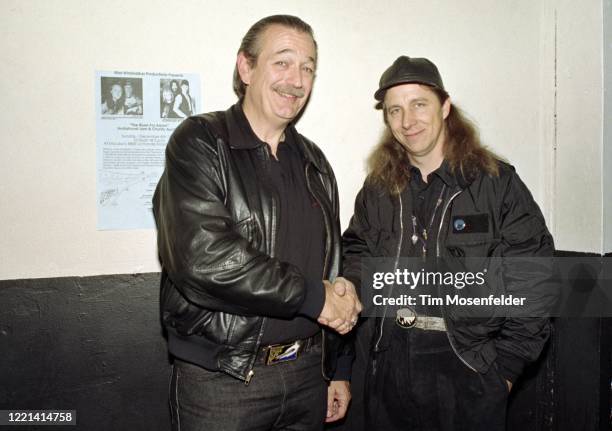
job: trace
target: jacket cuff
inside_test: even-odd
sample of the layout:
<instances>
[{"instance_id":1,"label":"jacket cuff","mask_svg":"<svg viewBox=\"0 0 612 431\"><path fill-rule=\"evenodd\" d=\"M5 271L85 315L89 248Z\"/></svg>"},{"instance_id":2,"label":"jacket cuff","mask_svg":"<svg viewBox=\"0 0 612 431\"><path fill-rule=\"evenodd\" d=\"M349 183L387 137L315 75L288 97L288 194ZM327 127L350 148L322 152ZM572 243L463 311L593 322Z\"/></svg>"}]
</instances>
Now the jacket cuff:
<instances>
[{"instance_id":1,"label":"jacket cuff","mask_svg":"<svg viewBox=\"0 0 612 431\"><path fill-rule=\"evenodd\" d=\"M360 287L361 281L360 276L357 276L353 274L343 274L342 276L349 281L354 285L357 292L359 293L360 291Z\"/></svg>"},{"instance_id":2,"label":"jacket cuff","mask_svg":"<svg viewBox=\"0 0 612 431\"><path fill-rule=\"evenodd\" d=\"M306 294L299 313L315 320L319 317L323 309L325 298L325 293L322 280L314 280L306 279L305 284L306 289Z\"/></svg>"},{"instance_id":3,"label":"jacket cuff","mask_svg":"<svg viewBox=\"0 0 612 431\"><path fill-rule=\"evenodd\" d=\"M521 375L523 371L525 366L525 362L520 358L510 353L506 352L502 350L498 350L497 353L498 355L496 361L498 368L498 370L502 377L512 383L516 382L517 378Z\"/></svg>"},{"instance_id":4,"label":"jacket cuff","mask_svg":"<svg viewBox=\"0 0 612 431\"><path fill-rule=\"evenodd\" d=\"M336 381L340 381L344 380L349 381L351 380L352 368L352 364L354 357L351 355L338 356L336 370L332 379L332 380Z\"/></svg>"}]
</instances>

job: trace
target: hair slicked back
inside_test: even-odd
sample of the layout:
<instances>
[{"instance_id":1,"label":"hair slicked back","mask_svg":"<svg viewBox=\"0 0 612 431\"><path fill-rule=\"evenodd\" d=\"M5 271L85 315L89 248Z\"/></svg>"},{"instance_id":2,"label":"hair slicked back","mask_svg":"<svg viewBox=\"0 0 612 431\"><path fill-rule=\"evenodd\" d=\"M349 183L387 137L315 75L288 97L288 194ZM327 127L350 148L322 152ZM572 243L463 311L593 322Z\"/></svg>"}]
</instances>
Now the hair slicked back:
<instances>
[{"instance_id":1,"label":"hair slicked back","mask_svg":"<svg viewBox=\"0 0 612 431\"><path fill-rule=\"evenodd\" d=\"M280 25L307 34L312 38L315 48L315 63L317 55L317 44L311 26L296 16L288 15L273 15L261 19L254 24L243 37L238 53L243 53L247 59L251 67L256 66L258 57L261 50L261 38L266 29L273 25ZM246 90L246 86L242 81L239 74L237 66L235 66L233 77L233 89L237 96L241 99L245 96Z\"/></svg>"}]
</instances>

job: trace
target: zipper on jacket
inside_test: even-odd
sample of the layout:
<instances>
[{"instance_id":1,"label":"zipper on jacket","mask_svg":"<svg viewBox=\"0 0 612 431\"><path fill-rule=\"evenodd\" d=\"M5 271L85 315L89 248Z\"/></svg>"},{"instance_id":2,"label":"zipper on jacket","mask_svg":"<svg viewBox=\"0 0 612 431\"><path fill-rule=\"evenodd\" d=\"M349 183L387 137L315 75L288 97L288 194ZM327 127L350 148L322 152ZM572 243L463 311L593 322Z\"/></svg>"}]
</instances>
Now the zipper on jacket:
<instances>
[{"instance_id":1,"label":"zipper on jacket","mask_svg":"<svg viewBox=\"0 0 612 431\"><path fill-rule=\"evenodd\" d=\"M247 374L245 381L245 386L247 386L249 385L251 380L254 375L254 372L252 368Z\"/></svg>"},{"instance_id":2,"label":"zipper on jacket","mask_svg":"<svg viewBox=\"0 0 612 431\"><path fill-rule=\"evenodd\" d=\"M307 188L310 194L314 197L318 204L323 214L326 233L326 246L324 263L323 272L323 277L325 277L327 270L329 258L331 235L331 229L329 225L329 216L326 217L326 212L323 204L314 192L313 192L308 175L310 163L305 166L305 172L306 182Z\"/></svg>"},{"instance_id":3,"label":"zipper on jacket","mask_svg":"<svg viewBox=\"0 0 612 431\"><path fill-rule=\"evenodd\" d=\"M266 317L262 317L262 322L256 343L255 354L250 362L249 369L245 378L245 386L248 386L254 375L254 365L257 358L257 353L260 347L261 341L263 337L264 330L266 319ZM274 258L276 240L277 212L275 196L272 199L271 211L272 213L270 247L270 255ZM264 152L267 163L270 163L270 152L269 147Z\"/></svg>"},{"instance_id":4,"label":"zipper on jacket","mask_svg":"<svg viewBox=\"0 0 612 431\"><path fill-rule=\"evenodd\" d=\"M397 246L393 272L395 272L397 268L399 261L403 239L403 203L401 195L401 192L398 191L399 207L400 210L399 215L400 226L399 237L399 241ZM384 320L386 317L386 313L389 306L385 306L382 318L381 319L380 332L374 347L374 352L377 352L379 348L379 344L383 336ZM376 363L374 360L373 365L373 375L376 371ZM392 290L389 293L391 294Z\"/></svg>"},{"instance_id":5,"label":"zipper on jacket","mask_svg":"<svg viewBox=\"0 0 612 431\"><path fill-rule=\"evenodd\" d=\"M262 317L262 321L257 340L256 345L255 353L249 365L249 370L245 378L245 386L248 386L255 373L254 372L253 368L258 355L257 356L263 335L266 319L266 317Z\"/></svg>"},{"instance_id":6,"label":"zipper on jacket","mask_svg":"<svg viewBox=\"0 0 612 431\"><path fill-rule=\"evenodd\" d=\"M277 226L277 203L276 199L279 193L275 192L272 195L271 203L272 201L271 210L272 215L271 220L270 257L275 257ZM266 163L271 164L270 150L269 146L265 146L267 147L264 152L266 160ZM270 166L266 167L269 171Z\"/></svg>"},{"instance_id":7,"label":"zipper on jacket","mask_svg":"<svg viewBox=\"0 0 612 431\"><path fill-rule=\"evenodd\" d=\"M443 225L446 212L448 209L451 203L462 191L463 190L459 190L452 195L447 202L443 210L436 239L436 256L439 258L441 254L440 251L440 242L439 242L441 230Z\"/></svg>"},{"instance_id":8,"label":"zipper on jacket","mask_svg":"<svg viewBox=\"0 0 612 431\"><path fill-rule=\"evenodd\" d=\"M468 363L459 353L454 343L451 335L449 330L448 319L444 306L440 306L447 330L445 331L450 344L453 351L463 364L476 373L478 371ZM444 223L445 215L451 203L463 190L459 190L451 196L446 204L442 213L439 228L437 233L436 242L436 254L437 258L441 258L440 247L440 234Z\"/></svg>"},{"instance_id":9,"label":"zipper on jacket","mask_svg":"<svg viewBox=\"0 0 612 431\"><path fill-rule=\"evenodd\" d=\"M322 203L312 189L309 177L309 169L310 163L307 163L305 167L305 174L307 189L317 202L323 214L324 221L326 232L326 246L323 271L322 277L326 277L329 258L331 235L331 230L329 224L329 216L326 217L326 212ZM321 358L321 372L324 379L331 380L331 378L325 374L325 369L326 343L325 330L321 327L322 336L321 345L322 349Z\"/></svg>"}]
</instances>

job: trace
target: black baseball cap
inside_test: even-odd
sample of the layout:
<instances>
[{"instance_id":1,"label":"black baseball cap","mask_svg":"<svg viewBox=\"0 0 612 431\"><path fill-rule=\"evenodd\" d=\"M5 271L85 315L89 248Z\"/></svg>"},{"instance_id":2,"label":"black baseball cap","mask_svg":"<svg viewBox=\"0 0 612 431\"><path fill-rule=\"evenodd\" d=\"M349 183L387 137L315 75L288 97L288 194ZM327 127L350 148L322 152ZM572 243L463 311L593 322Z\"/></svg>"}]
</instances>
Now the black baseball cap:
<instances>
[{"instance_id":1,"label":"black baseball cap","mask_svg":"<svg viewBox=\"0 0 612 431\"><path fill-rule=\"evenodd\" d=\"M379 101L375 108L381 109L386 90L397 85L409 83L418 83L430 86L446 92L439 72L435 64L425 58L413 58L406 56L400 56L395 61L382 75L379 82L379 88L374 94L374 98Z\"/></svg>"}]
</instances>

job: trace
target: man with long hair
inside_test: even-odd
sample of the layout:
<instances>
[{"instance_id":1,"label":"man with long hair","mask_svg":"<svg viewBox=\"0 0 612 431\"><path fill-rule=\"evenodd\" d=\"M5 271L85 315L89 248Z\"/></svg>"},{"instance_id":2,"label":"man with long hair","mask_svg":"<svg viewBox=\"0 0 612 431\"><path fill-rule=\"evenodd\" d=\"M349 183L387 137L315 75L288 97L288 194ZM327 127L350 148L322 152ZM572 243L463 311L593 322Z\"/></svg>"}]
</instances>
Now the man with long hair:
<instances>
[{"instance_id":1,"label":"man with long hair","mask_svg":"<svg viewBox=\"0 0 612 431\"><path fill-rule=\"evenodd\" d=\"M338 195L334 173L320 148L295 130L295 122L307 102L313 86L317 61L317 47L311 27L296 16L276 15L259 20L247 32L238 51L233 85L239 101L227 110L189 117L178 126L167 145L165 170L154 194L153 207L158 230L158 248L162 267L161 298L162 319L168 334L169 351L174 360L170 394L173 430L321 430L325 423L343 418L350 400L349 377L352 356L343 339L356 323L361 307L353 285L339 276L341 254ZM188 81L181 81L182 95L188 96Z\"/></svg>"},{"instance_id":2,"label":"man with long hair","mask_svg":"<svg viewBox=\"0 0 612 431\"><path fill-rule=\"evenodd\" d=\"M191 116L195 111L194 101L190 94L189 89L189 82L186 80L182 80L180 84L180 91L175 97L173 108L173 112L176 118L185 118Z\"/></svg>"},{"instance_id":3,"label":"man with long hair","mask_svg":"<svg viewBox=\"0 0 612 431\"><path fill-rule=\"evenodd\" d=\"M343 237L344 275L360 288L363 302L369 287L368 280L362 280L362 270L370 258L389 258L394 272L408 270L426 276L439 274L442 268L450 268L451 277L464 274L449 285L439 277L423 293L454 291L463 287L466 268L470 268L470 258L532 258L552 256L554 246L540 210L513 167L502 161L481 144L476 129L452 103L436 66L427 59L401 56L383 73L375 96L387 129L369 159L368 176L356 199L355 212ZM504 259L504 270L489 274L484 287L532 299L538 305L531 315L505 315L502 308L460 306L441 295L442 302L424 301L405 302L393 309L388 301L368 314L377 317L364 320L357 330L357 368L364 371L365 389L359 388L353 379L354 395L364 396L366 407L365 429L396 430L504 430L508 394L528 363L537 359L549 336L549 320L544 314L555 298L548 265L524 267ZM397 289L400 282L394 279L389 283ZM476 292L466 286L465 293Z\"/></svg>"}]
</instances>

